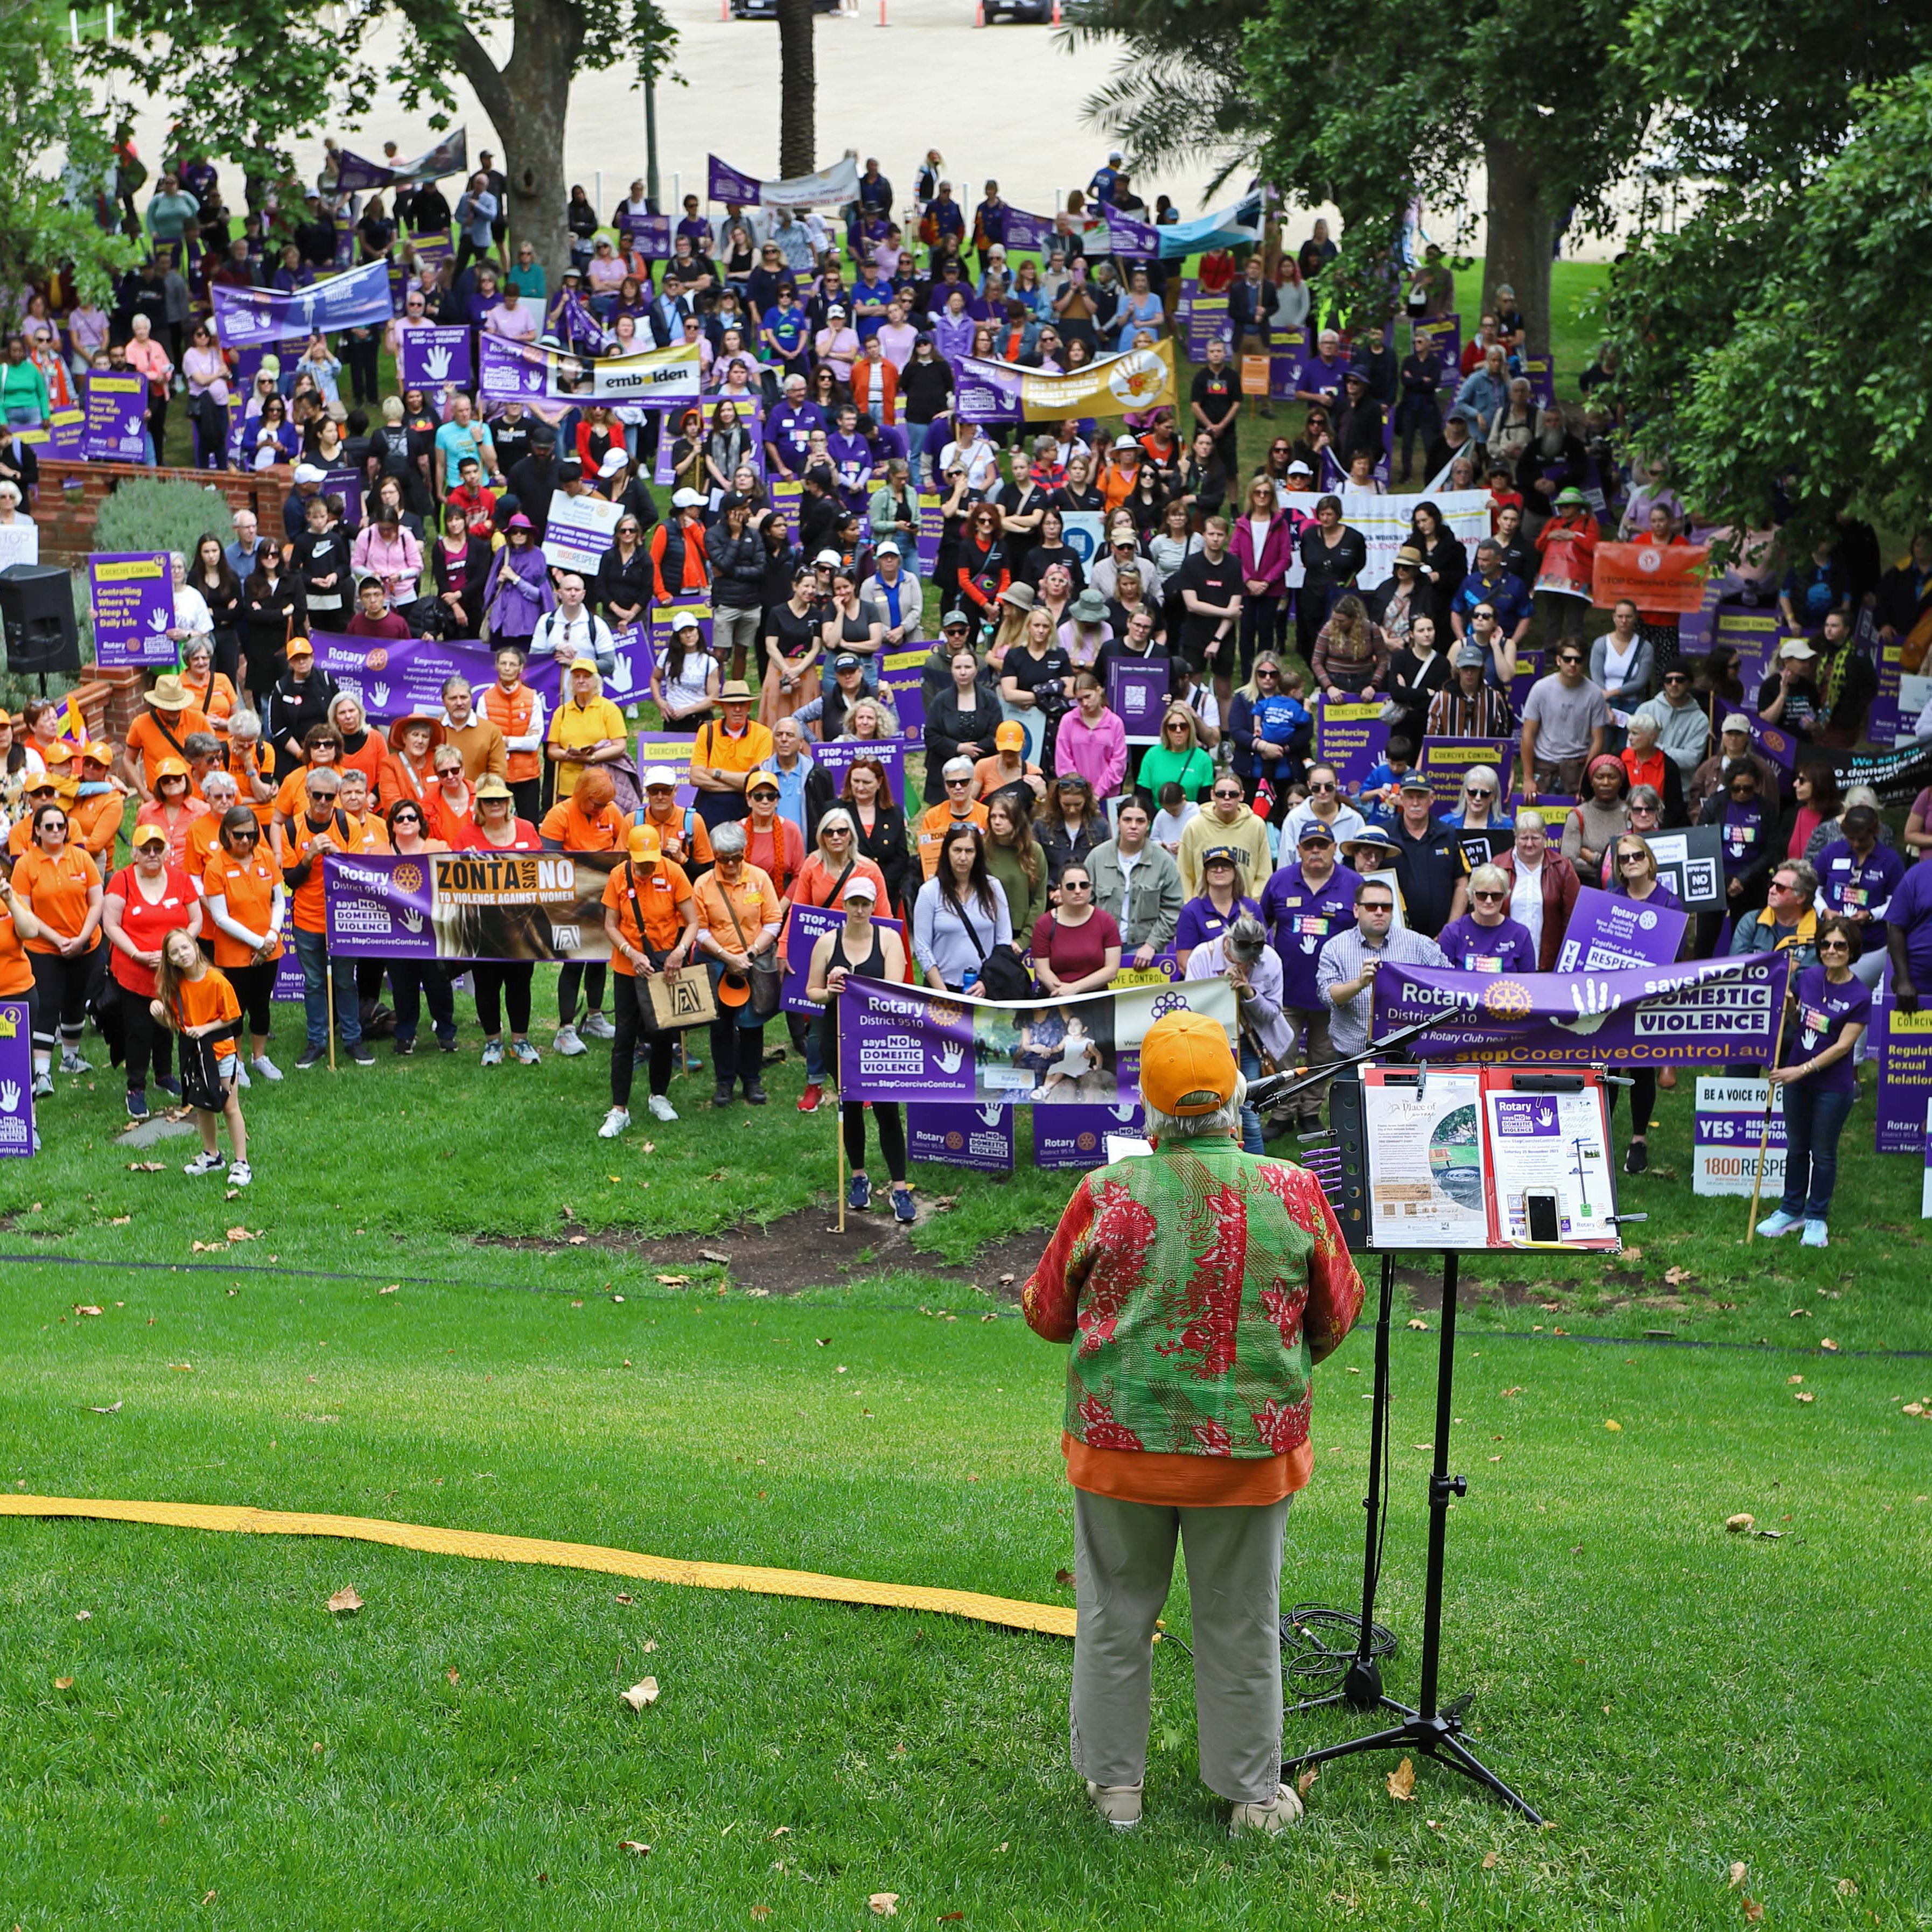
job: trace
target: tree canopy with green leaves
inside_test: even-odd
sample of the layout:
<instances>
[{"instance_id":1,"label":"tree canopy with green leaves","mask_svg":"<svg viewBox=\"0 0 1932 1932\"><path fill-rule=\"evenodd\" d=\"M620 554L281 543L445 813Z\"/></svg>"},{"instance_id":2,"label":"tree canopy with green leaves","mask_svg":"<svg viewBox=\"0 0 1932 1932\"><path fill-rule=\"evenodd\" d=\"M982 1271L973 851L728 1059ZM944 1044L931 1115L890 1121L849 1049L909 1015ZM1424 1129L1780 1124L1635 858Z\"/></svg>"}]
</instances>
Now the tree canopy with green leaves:
<instances>
[{"instance_id":1,"label":"tree canopy with green leaves","mask_svg":"<svg viewBox=\"0 0 1932 1932\"><path fill-rule=\"evenodd\" d=\"M74 66L65 27L50 10L20 0L0 4L0 290L10 310L16 292L46 279L65 263L77 291L97 300L106 296L114 272L135 259L134 246L102 228L94 216L94 189L105 182L111 167L111 148ZM47 158L64 155L64 169L56 170ZM18 319L10 312L4 319L9 327Z\"/></svg>"},{"instance_id":2,"label":"tree canopy with green leaves","mask_svg":"<svg viewBox=\"0 0 1932 1932\"><path fill-rule=\"evenodd\" d=\"M89 58L98 74L117 91L132 88L167 104L186 147L239 160L251 174L287 168L286 142L323 126L358 122L373 105L379 74L364 52L374 30L392 16L405 28L400 62L387 74L411 112L430 105L432 126L446 128L456 104L452 76L467 81L494 127L508 188L507 214L520 237L530 241L554 273L568 258L564 134L571 82L579 72L629 65L639 80L662 73L676 37L653 0L347 0L326 10L272 0L227 0L188 11L179 0L120 0L121 40L94 49ZM512 36L507 56L499 66L484 38L508 23Z\"/></svg>"}]
</instances>

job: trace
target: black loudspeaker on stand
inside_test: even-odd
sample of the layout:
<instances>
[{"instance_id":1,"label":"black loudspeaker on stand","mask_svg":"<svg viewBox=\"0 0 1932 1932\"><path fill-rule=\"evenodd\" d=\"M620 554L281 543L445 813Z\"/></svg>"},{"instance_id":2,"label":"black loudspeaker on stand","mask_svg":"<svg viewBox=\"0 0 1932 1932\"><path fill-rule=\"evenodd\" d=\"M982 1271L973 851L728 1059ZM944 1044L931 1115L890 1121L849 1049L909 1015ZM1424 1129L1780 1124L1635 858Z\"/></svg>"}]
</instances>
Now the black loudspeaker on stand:
<instances>
[{"instance_id":1,"label":"black loudspeaker on stand","mask_svg":"<svg viewBox=\"0 0 1932 1932\"><path fill-rule=\"evenodd\" d=\"M81 667L78 631L69 572L57 567L16 563L0 572L0 624L4 624L8 672L14 674L77 675Z\"/></svg>"}]
</instances>

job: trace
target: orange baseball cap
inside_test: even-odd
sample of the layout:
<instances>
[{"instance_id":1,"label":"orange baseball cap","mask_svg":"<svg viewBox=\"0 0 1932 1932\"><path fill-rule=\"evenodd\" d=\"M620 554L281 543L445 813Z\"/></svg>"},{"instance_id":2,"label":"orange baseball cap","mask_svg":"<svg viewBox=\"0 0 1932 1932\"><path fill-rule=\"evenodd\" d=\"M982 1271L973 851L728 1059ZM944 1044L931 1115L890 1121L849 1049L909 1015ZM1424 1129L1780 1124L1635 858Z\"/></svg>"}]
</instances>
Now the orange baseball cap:
<instances>
[{"instance_id":1,"label":"orange baseball cap","mask_svg":"<svg viewBox=\"0 0 1932 1932\"><path fill-rule=\"evenodd\" d=\"M994 740L996 748L1001 750L1020 749L1026 742L1026 732L1024 726L1016 721L1007 720L995 728Z\"/></svg>"},{"instance_id":2,"label":"orange baseball cap","mask_svg":"<svg viewBox=\"0 0 1932 1932\"><path fill-rule=\"evenodd\" d=\"M659 834L655 826L647 824L634 824L630 830L628 836L628 856L637 861L656 860L662 856L662 843Z\"/></svg>"},{"instance_id":3,"label":"orange baseball cap","mask_svg":"<svg viewBox=\"0 0 1932 1932\"><path fill-rule=\"evenodd\" d=\"M164 778L188 778L190 776L188 766L184 760L177 757L170 756L158 760L154 768L154 778L157 783Z\"/></svg>"},{"instance_id":4,"label":"orange baseball cap","mask_svg":"<svg viewBox=\"0 0 1932 1932\"><path fill-rule=\"evenodd\" d=\"M82 747L81 755L84 760L90 760L106 766L111 766L113 760L113 752L110 745L100 741L90 741Z\"/></svg>"},{"instance_id":5,"label":"orange baseball cap","mask_svg":"<svg viewBox=\"0 0 1932 1932\"><path fill-rule=\"evenodd\" d=\"M1228 1104L1234 1093L1239 1070L1222 1026L1204 1016L1190 1011L1169 1014L1156 1021L1144 1035L1141 1048L1140 1084L1148 1102L1161 1112L1182 1118L1209 1114Z\"/></svg>"}]
</instances>

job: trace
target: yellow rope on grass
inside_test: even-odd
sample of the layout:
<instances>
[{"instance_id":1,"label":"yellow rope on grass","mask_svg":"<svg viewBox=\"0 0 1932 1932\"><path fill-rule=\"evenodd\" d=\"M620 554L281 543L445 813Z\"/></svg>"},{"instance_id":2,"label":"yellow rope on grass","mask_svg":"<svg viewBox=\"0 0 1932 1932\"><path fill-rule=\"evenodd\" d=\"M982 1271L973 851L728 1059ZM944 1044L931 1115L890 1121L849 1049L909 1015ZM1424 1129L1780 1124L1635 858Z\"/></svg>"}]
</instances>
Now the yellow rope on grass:
<instances>
[{"instance_id":1,"label":"yellow rope on grass","mask_svg":"<svg viewBox=\"0 0 1932 1932\"><path fill-rule=\"evenodd\" d=\"M1016 1629L1071 1638L1076 1633L1074 1610L969 1592L885 1583L772 1568L680 1560L598 1546L322 1514L273 1511L242 1506L51 1497L0 1492L0 1516L76 1518L137 1522L226 1533L331 1537L474 1560L538 1564L597 1572L684 1587L752 1592L956 1616Z\"/></svg>"}]
</instances>

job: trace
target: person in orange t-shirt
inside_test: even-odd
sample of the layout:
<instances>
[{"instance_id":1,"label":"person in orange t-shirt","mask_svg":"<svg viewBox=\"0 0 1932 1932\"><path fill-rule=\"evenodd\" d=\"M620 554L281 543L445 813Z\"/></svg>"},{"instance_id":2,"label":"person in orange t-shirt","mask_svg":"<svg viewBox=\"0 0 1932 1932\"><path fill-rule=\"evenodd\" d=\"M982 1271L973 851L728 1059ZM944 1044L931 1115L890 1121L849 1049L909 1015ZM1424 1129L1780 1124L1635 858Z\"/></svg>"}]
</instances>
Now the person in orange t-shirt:
<instances>
[{"instance_id":1,"label":"person in orange t-shirt","mask_svg":"<svg viewBox=\"0 0 1932 1932\"><path fill-rule=\"evenodd\" d=\"M70 808L71 836L94 857L105 872L112 867L127 796L124 788L110 778L113 756L111 746L92 740L82 747L80 755L80 784L83 787L98 786L104 788L87 796L77 798Z\"/></svg>"},{"instance_id":2,"label":"person in orange t-shirt","mask_svg":"<svg viewBox=\"0 0 1932 1932\"><path fill-rule=\"evenodd\" d=\"M205 802L191 794L190 774L184 761L172 758L160 760L154 768L153 799L140 806L136 816L136 830L148 824L158 825L166 836L170 863L183 866L192 824L208 812Z\"/></svg>"},{"instance_id":3,"label":"person in orange t-shirt","mask_svg":"<svg viewBox=\"0 0 1932 1932\"><path fill-rule=\"evenodd\" d=\"M210 772L202 783L202 801L206 809L190 822L181 863L190 878L198 881L203 878L209 857L218 848L222 821L228 812L238 806L238 787L233 776L224 770Z\"/></svg>"},{"instance_id":4,"label":"person in orange t-shirt","mask_svg":"<svg viewBox=\"0 0 1932 1932\"><path fill-rule=\"evenodd\" d=\"M303 811L310 772L318 768L328 768L340 772L342 762L342 735L332 723L317 723L309 727L302 739L304 762L280 782L278 788L272 824L280 857L283 828Z\"/></svg>"},{"instance_id":5,"label":"person in orange t-shirt","mask_svg":"<svg viewBox=\"0 0 1932 1932\"><path fill-rule=\"evenodd\" d=\"M304 810L283 828L278 858L292 895L291 927L304 977L306 1043L297 1070L307 1070L328 1057L331 989L337 1029L351 1060L358 1065L372 1064L374 1055L362 1036L354 959L331 955L327 943L323 861L328 854L353 850L358 826L340 808L341 775L330 766L322 765L308 772Z\"/></svg>"},{"instance_id":6,"label":"person in orange t-shirt","mask_svg":"<svg viewBox=\"0 0 1932 1932\"><path fill-rule=\"evenodd\" d=\"M627 822L614 804L615 782L607 768L595 765L586 768L570 796L559 801L543 818L538 830L546 851L593 853L619 850L626 837ZM554 1049L565 1057L578 1057L587 1051L584 1039L614 1039L616 1030L602 1010L608 976L604 962L571 959L562 964L557 985L558 1025ZM575 1022L579 992L582 992L587 1008L580 1030Z\"/></svg>"},{"instance_id":7,"label":"person in orange t-shirt","mask_svg":"<svg viewBox=\"0 0 1932 1932\"><path fill-rule=\"evenodd\" d=\"M367 776L368 796L373 803L380 803L384 766L389 760L388 750L381 735L368 726L362 706L353 694L340 692L328 705L328 722L335 728L341 740L338 762L344 767L358 766Z\"/></svg>"},{"instance_id":8,"label":"person in orange t-shirt","mask_svg":"<svg viewBox=\"0 0 1932 1932\"><path fill-rule=\"evenodd\" d=\"M185 741L192 734L211 730L210 723L179 676L170 673L160 677L146 696L147 709L130 724L124 742L123 776L146 801L152 796L155 769L164 758L178 758L186 765Z\"/></svg>"},{"instance_id":9,"label":"person in orange t-shirt","mask_svg":"<svg viewBox=\"0 0 1932 1932\"><path fill-rule=\"evenodd\" d=\"M676 863L664 857L655 827L637 824L628 831L627 860L609 874L604 892L604 923L615 972L615 1026L610 1070L611 1107L599 1130L600 1138L614 1138L631 1124L628 1108L636 1048L640 1040L649 1048L650 1113L661 1122L679 1118L668 1097L676 1034L656 1030L645 1006L650 994L638 982L665 974L676 974L690 962L696 941L697 909L688 876Z\"/></svg>"},{"instance_id":10,"label":"person in orange t-shirt","mask_svg":"<svg viewBox=\"0 0 1932 1932\"><path fill-rule=\"evenodd\" d=\"M267 1054L271 1002L287 909L282 874L251 812L235 806L220 820L219 839L201 874L206 932L212 932L215 964L229 977L248 1019L250 1038L250 1067L254 1073L272 1082L283 1078Z\"/></svg>"},{"instance_id":11,"label":"person in orange t-shirt","mask_svg":"<svg viewBox=\"0 0 1932 1932\"><path fill-rule=\"evenodd\" d=\"M253 1179L247 1151L247 1135L238 1093L235 1025L242 1016L235 990L222 971L207 964L194 940L184 928L169 932L163 943L151 1011L155 1021L172 1028L178 1036L184 1096L194 1111L202 1151L184 1167L191 1178L218 1173L226 1166L230 1186L247 1186ZM219 1152L218 1127L226 1118L234 1157L225 1164Z\"/></svg>"},{"instance_id":12,"label":"person in orange t-shirt","mask_svg":"<svg viewBox=\"0 0 1932 1932\"><path fill-rule=\"evenodd\" d=\"M33 965L36 991L32 1047L36 1098L52 1095L51 1056L57 1032L62 1048L62 1071L70 1075L85 1074L92 1068L79 1054L86 1010L102 961L98 952L104 902L104 882L94 861L77 844L70 842L68 816L59 804L48 802L35 806L29 818L33 843L14 864L11 876L14 892L38 922L39 932L26 940Z\"/></svg>"},{"instance_id":13,"label":"person in orange t-shirt","mask_svg":"<svg viewBox=\"0 0 1932 1932\"><path fill-rule=\"evenodd\" d=\"M24 942L40 935L40 926L29 908L15 895L10 875L0 871L0 1000L26 1000L30 1010L30 1032L35 998L34 968Z\"/></svg>"}]
</instances>

